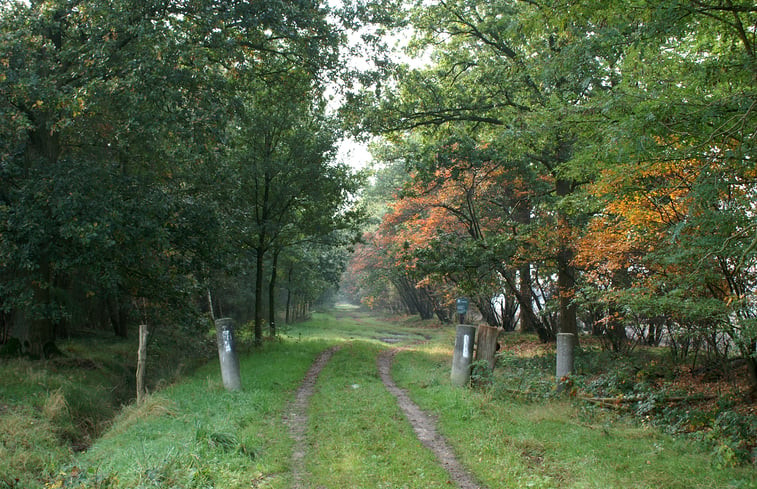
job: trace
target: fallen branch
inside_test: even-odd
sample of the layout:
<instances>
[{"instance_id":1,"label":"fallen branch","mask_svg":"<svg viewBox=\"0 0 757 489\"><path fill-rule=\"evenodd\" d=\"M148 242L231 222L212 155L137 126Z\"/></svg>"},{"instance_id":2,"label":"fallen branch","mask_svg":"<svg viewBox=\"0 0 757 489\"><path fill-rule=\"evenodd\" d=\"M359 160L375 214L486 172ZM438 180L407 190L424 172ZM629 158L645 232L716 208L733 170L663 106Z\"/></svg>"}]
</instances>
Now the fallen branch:
<instances>
[{"instance_id":1,"label":"fallen branch","mask_svg":"<svg viewBox=\"0 0 757 489\"><path fill-rule=\"evenodd\" d=\"M718 397L714 395L700 394L702 395L688 396L645 397L643 396L600 397L578 396L581 400L601 406L616 409L621 409L626 408L628 404L639 402L656 401L654 402L667 403L696 402L716 399Z\"/></svg>"}]
</instances>

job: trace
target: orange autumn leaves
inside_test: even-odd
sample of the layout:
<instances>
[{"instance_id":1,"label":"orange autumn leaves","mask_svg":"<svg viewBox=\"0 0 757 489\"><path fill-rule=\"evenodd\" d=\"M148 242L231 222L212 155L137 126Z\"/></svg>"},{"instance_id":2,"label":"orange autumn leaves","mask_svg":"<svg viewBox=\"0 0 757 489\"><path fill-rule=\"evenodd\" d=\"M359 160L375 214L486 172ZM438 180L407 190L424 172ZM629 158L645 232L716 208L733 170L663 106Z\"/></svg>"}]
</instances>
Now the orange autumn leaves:
<instances>
[{"instance_id":1,"label":"orange autumn leaves","mask_svg":"<svg viewBox=\"0 0 757 489\"><path fill-rule=\"evenodd\" d=\"M705 271L696 282L701 286L707 280L708 294L722 299L727 293L732 258L725 246L743 231L729 221L735 215L748 216L755 194L755 167L726 166L716 154L709 158L657 161L619 165L604 170L589 189L593 197L602 202L602 210L590 220L585 232L577 243L575 264L582 269L586 281L602 288L613 288L612 280L620 273L633 280L632 286L642 287L652 294L660 284L669 283L671 278L693 276L697 268ZM677 252L688 255L687 260L670 259Z\"/></svg>"},{"instance_id":2,"label":"orange autumn leaves","mask_svg":"<svg viewBox=\"0 0 757 489\"><path fill-rule=\"evenodd\" d=\"M585 270L593 280L610 277L617 271L633 269L639 271L647 266L644 262L644 257L655 250L666 237L669 228L684 219L692 204L690 190L699 173L697 161L671 162L647 162L640 165L623 165L604 170L597 181L591 185L589 190L593 197L603 202L602 211L590 220L585 233L578 241L575 264Z\"/></svg>"}]
</instances>

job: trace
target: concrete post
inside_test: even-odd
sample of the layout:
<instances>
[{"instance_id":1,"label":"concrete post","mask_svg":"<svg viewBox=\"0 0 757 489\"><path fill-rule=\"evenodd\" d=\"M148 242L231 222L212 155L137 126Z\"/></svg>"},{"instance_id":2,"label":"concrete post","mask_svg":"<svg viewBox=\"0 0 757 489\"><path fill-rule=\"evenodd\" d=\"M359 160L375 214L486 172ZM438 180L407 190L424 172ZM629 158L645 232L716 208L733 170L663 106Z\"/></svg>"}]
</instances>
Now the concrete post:
<instances>
[{"instance_id":1,"label":"concrete post","mask_svg":"<svg viewBox=\"0 0 757 489\"><path fill-rule=\"evenodd\" d=\"M230 391L242 389L241 381L239 361L236 354L233 333L233 323L231 318L220 318L215 320L217 335L217 342L222 379L225 388Z\"/></svg>"},{"instance_id":2,"label":"concrete post","mask_svg":"<svg viewBox=\"0 0 757 489\"><path fill-rule=\"evenodd\" d=\"M573 372L574 366L574 349L576 342L576 336L571 333L557 333L557 348L556 371L556 378L558 385L558 390L562 390L562 379L568 376Z\"/></svg>"},{"instance_id":3,"label":"concrete post","mask_svg":"<svg viewBox=\"0 0 757 489\"><path fill-rule=\"evenodd\" d=\"M473 357L473 352L476 328L470 325L458 325L456 331L456 336L454 349L451 376L452 384L462 386L466 385L470 379L470 368Z\"/></svg>"}]
</instances>

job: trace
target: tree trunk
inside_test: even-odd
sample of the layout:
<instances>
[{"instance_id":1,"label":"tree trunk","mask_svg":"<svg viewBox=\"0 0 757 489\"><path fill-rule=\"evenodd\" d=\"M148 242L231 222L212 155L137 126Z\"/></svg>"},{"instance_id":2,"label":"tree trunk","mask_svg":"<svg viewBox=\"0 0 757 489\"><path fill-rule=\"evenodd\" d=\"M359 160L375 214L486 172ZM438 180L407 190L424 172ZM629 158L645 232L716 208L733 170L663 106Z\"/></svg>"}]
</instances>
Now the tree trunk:
<instances>
[{"instance_id":1,"label":"tree trunk","mask_svg":"<svg viewBox=\"0 0 757 489\"><path fill-rule=\"evenodd\" d=\"M291 306L292 292L291 287L292 289L292 280L293 268L291 265L288 272L287 291L286 299L285 316L285 320L286 324L290 324L291 320L290 310Z\"/></svg>"},{"instance_id":2,"label":"tree trunk","mask_svg":"<svg viewBox=\"0 0 757 489\"><path fill-rule=\"evenodd\" d=\"M525 299L526 297L530 301L532 293L531 274L531 267L529 263L524 263L519 268L519 295ZM529 199L523 198L517 205L515 211L515 219L517 223L524 226L528 226L531 221L531 204ZM535 330L535 325L532 320L532 315L521 313L519 319L522 332L529 332Z\"/></svg>"},{"instance_id":3,"label":"tree trunk","mask_svg":"<svg viewBox=\"0 0 757 489\"><path fill-rule=\"evenodd\" d=\"M519 268L519 295L530 300L532 291L531 284L531 269L530 264L526 263ZM521 332L529 332L534 331L535 327L531 315L521 313L519 319ZM529 309L533 309L530 306Z\"/></svg>"},{"instance_id":4,"label":"tree trunk","mask_svg":"<svg viewBox=\"0 0 757 489\"><path fill-rule=\"evenodd\" d=\"M280 251L279 249L274 249L273 258L271 268L271 276L269 284L269 333L271 338L276 337L276 332L275 317L276 313L275 306L275 293L277 270L277 264Z\"/></svg>"},{"instance_id":5,"label":"tree trunk","mask_svg":"<svg viewBox=\"0 0 757 489\"><path fill-rule=\"evenodd\" d=\"M209 286L207 289L207 296L209 311L209 313L211 320L215 322L215 317L211 290Z\"/></svg>"},{"instance_id":6,"label":"tree trunk","mask_svg":"<svg viewBox=\"0 0 757 489\"><path fill-rule=\"evenodd\" d=\"M107 303L110 320L115 336L126 339L128 335L128 324L125 309L122 304L119 295L120 295L118 289L108 296Z\"/></svg>"},{"instance_id":7,"label":"tree trunk","mask_svg":"<svg viewBox=\"0 0 757 489\"><path fill-rule=\"evenodd\" d=\"M558 332L573 334L578 338L577 323L577 311L574 303L575 291L575 270L572 265L573 253L571 246L571 229L567 217L560 211L558 215L558 232L559 248L557 257L558 269L557 283L559 306L559 321ZM572 193L572 181L558 178L556 188L558 197L564 197Z\"/></svg>"},{"instance_id":8,"label":"tree trunk","mask_svg":"<svg viewBox=\"0 0 757 489\"><path fill-rule=\"evenodd\" d=\"M256 262L255 295L254 328L254 345L258 346L262 345L263 336L262 332L263 324L263 298L262 294L263 288L264 256L265 251L263 247L258 247L256 250Z\"/></svg>"},{"instance_id":9,"label":"tree trunk","mask_svg":"<svg viewBox=\"0 0 757 489\"><path fill-rule=\"evenodd\" d=\"M502 275L509 290L516 298L520 307L522 317L525 314L528 318L527 320L533 325L541 341L546 342L555 341L555 333L543 323L536 315L533 310L532 291L529 287L528 295L524 297L515 282L513 277L504 270L500 270L500 274Z\"/></svg>"},{"instance_id":10,"label":"tree trunk","mask_svg":"<svg viewBox=\"0 0 757 489\"><path fill-rule=\"evenodd\" d=\"M491 299L485 296L476 296L474 300L478 309L482 315L484 319L488 325L494 327L498 326L499 322L496 315ZM504 320L504 316L502 319Z\"/></svg>"}]
</instances>

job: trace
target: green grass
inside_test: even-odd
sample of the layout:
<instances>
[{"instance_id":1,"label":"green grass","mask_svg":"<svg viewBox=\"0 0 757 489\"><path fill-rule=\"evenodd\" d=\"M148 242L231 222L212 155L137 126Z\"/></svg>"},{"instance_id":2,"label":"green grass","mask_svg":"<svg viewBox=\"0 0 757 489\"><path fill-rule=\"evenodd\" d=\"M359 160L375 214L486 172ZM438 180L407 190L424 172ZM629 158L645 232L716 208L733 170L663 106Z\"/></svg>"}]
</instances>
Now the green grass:
<instances>
[{"instance_id":1,"label":"green grass","mask_svg":"<svg viewBox=\"0 0 757 489\"><path fill-rule=\"evenodd\" d=\"M273 342L241 360L243 391L227 392L223 388L215 362L201 369L184 382L168 388L153 396L143 405L125 410L115 422L113 430L100 440L79 461L93 473L115 480L109 487L138 488L162 487L201 488L207 487L232 488L267 487L286 487L292 443L282 420L282 412L313 360L328 344L320 341L298 342Z\"/></svg>"},{"instance_id":2,"label":"green grass","mask_svg":"<svg viewBox=\"0 0 757 489\"><path fill-rule=\"evenodd\" d=\"M0 465L0 487L39 487L41 479L54 473L62 463L72 460L74 449L85 446L102 433L122 403L133 392L128 377L130 358L128 343L96 338L62 342L59 346L64 355L43 361L32 361L22 358L5 358L0 361Z\"/></svg>"},{"instance_id":3,"label":"green grass","mask_svg":"<svg viewBox=\"0 0 757 489\"><path fill-rule=\"evenodd\" d=\"M390 323L385 320L379 319L361 311L342 307L330 313L317 312L312 314L312 319L306 323L285 329L284 335L294 339L309 339L316 338L339 342L350 340L361 340L386 345L388 340L395 344L405 344L415 341L422 340L433 331L413 323Z\"/></svg>"},{"instance_id":4,"label":"green grass","mask_svg":"<svg viewBox=\"0 0 757 489\"><path fill-rule=\"evenodd\" d=\"M453 388L448 379L452 340L449 332L433 342L397 356L393 373L398 384L410 390L412 397L423 408L438 416L442 431L457 451L461 460L489 487L514 488L526 487L545 488L650 488L690 489L695 488L757 488L757 475L753 467L718 468L707 448L688 440L668 436L654 429L625 420L603 410L585 410L570 400L555 398L534 402L515 399L492 398L491 392Z\"/></svg>"},{"instance_id":5,"label":"green grass","mask_svg":"<svg viewBox=\"0 0 757 489\"><path fill-rule=\"evenodd\" d=\"M656 488L757 488L755 467L719 468L707 446L672 436L598 408L589 409L567 398L511 396L497 390L454 388L449 379L454 328L376 319L354 310L341 309L332 314L315 314L311 321L287 329L280 339L242 357L243 392L225 392L215 360L178 383L151 395L142 405L124 407L107 432L85 453L74 456L59 441L60 416L69 416L67 392L83 388L75 378L35 368L25 361L0 364L0 374L12 376L1 384L0 431L0 489L27 487L94 489L159 488L263 488L282 489L291 487L290 467L293 444L283 420L284 410L317 354L336 343L343 345L323 370L309 407L307 488L447 488L447 477L428 450L422 446L377 374L376 359L389 340L414 347L397 355L392 374L399 385L409 390L415 402L438 418L439 427L466 467L489 488ZM10 465L5 456L13 460L15 469L48 478L28 478L19 484L1 479ZM533 358L535 369L541 360Z\"/></svg>"},{"instance_id":6,"label":"green grass","mask_svg":"<svg viewBox=\"0 0 757 489\"><path fill-rule=\"evenodd\" d=\"M309 437L313 442L312 451L308 457L309 487L318 488L449 488L446 474L436 463L433 454L423 447L404 418L394 398L386 389L377 374L376 359L381 347L365 342L352 342L336 353L319 378L318 391L311 400Z\"/></svg>"}]
</instances>

